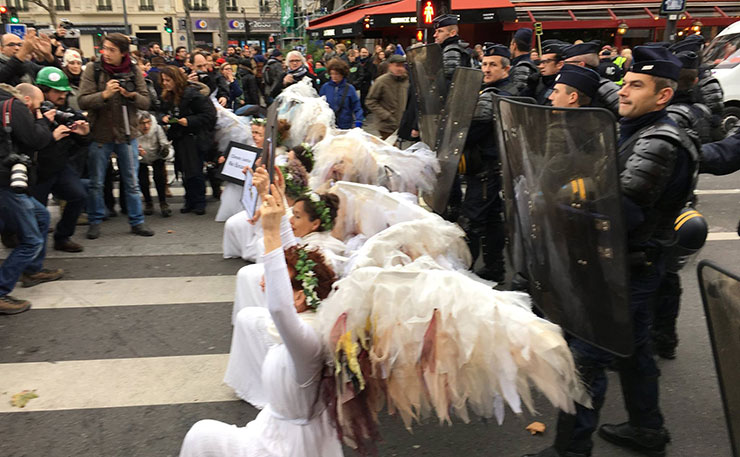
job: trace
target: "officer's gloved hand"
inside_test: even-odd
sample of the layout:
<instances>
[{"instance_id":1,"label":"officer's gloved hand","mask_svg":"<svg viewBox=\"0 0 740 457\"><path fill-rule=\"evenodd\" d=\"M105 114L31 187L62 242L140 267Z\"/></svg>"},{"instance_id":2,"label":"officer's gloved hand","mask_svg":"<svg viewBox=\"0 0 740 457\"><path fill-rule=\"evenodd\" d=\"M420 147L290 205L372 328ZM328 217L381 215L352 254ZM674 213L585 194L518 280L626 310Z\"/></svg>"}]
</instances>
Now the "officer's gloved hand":
<instances>
[{"instance_id":1,"label":"officer's gloved hand","mask_svg":"<svg viewBox=\"0 0 740 457\"><path fill-rule=\"evenodd\" d=\"M355 127L357 128L361 128L362 126L362 121L355 121Z\"/></svg>"}]
</instances>

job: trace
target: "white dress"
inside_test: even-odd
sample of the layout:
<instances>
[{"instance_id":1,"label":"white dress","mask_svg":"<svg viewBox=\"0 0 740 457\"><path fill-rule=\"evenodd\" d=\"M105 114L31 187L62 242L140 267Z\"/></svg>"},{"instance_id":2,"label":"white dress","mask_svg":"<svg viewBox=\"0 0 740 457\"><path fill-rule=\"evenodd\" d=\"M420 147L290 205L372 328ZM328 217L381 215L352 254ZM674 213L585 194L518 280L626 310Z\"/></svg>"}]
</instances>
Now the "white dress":
<instances>
[{"instance_id":1,"label":"white dress","mask_svg":"<svg viewBox=\"0 0 740 457\"><path fill-rule=\"evenodd\" d=\"M282 249L276 249L263 256L268 300L268 310L283 341L269 348L262 366L262 384L269 387L265 392L267 404L254 420L242 428L212 420L203 420L196 423L187 433L179 457L318 457L344 456L335 430L330 423L328 411L319 398L320 379L324 364L322 344L319 336L314 329L300 318L293 304L292 289Z\"/></svg>"},{"instance_id":2,"label":"white dress","mask_svg":"<svg viewBox=\"0 0 740 457\"><path fill-rule=\"evenodd\" d=\"M247 261L255 261L258 256L258 250L257 245L262 236L262 227L259 221L254 224L249 223L246 211L242 210L227 219L224 226L223 247L223 258L241 258Z\"/></svg>"},{"instance_id":3,"label":"white dress","mask_svg":"<svg viewBox=\"0 0 740 457\"><path fill-rule=\"evenodd\" d=\"M265 273L265 266L260 263L242 267L237 274L236 289L232 320L234 326L228 364L224 378L224 382L235 390L237 396L258 408L263 408L267 401L263 386L262 367L269 350L276 344L274 338L270 335L269 328L273 325L267 307L267 295L260 284ZM321 248L328 258L333 255L338 257L343 254L344 244L334 238L327 232L315 232L299 240L314 248ZM281 238L284 248L297 244L287 215L281 220Z\"/></svg>"},{"instance_id":4,"label":"white dress","mask_svg":"<svg viewBox=\"0 0 740 457\"><path fill-rule=\"evenodd\" d=\"M226 181L220 197L220 205L215 220L217 222L223 222L228 220L229 218L243 210L241 200L244 190L244 186Z\"/></svg>"}]
</instances>

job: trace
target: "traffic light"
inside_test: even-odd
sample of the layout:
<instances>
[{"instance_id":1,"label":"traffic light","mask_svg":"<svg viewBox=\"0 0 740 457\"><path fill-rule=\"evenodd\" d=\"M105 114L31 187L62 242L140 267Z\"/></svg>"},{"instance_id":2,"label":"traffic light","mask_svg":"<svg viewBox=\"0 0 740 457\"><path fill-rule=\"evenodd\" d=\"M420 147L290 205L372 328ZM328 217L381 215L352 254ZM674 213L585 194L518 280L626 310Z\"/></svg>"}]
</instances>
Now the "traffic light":
<instances>
[{"instance_id":1,"label":"traffic light","mask_svg":"<svg viewBox=\"0 0 740 457\"><path fill-rule=\"evenodd\" d=\"M417 42L422 43L424 42L424 30L420 30L422 29L416 31L416 38Z\"/></svg>"},{"instance_id":2,"label":"traffic light","mask_svg":"<svg viewBox=\"0 0 740 457\"><path fill-rule=\"evenodd\" d=\"M17 8L15 7L9 7L10 23L17 24L20 22L18 17Z\"/></svg>"},{"instance_id":3,"label":"traffic light","mask_svg":"<svg viewBox=\"0 0 740 457\"><path fill-rule=\"evenodd\" d=\"M165 24L164 28L165 32L169 33L173 33L173 18L171 17L165 17L164 20L164 24Z\"/></svg>"},{"instance_id":4,"label":"traffic light","mask_svg":"<svg viewBox=\"0 0 740 457\"><path fill-rule=\"evenodd\" d=\"M8 13L8 9L5 5L0 5L0 17L2 21L3 24L7 24L9 22Z\"/></svg>"},{"instance_id":5,"label":"traffic light","mask_svg":"<svg viewBox=\"0 0 740 457\"><path fill-rule=\"evenodd\" d=\"M435 0L417 0L417 24L419 28L429 28L433 26L433 21L438 13L439 2Z\"/></svg>"}]
</instances>

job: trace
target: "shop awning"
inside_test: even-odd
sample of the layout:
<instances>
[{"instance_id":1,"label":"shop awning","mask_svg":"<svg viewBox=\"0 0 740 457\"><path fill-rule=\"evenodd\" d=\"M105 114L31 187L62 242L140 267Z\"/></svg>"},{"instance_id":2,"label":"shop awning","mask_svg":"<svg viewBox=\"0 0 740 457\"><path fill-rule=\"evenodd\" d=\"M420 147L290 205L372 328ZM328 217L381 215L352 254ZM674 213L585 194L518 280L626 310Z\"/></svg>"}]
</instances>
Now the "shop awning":
<instances>
[{"instance_id":1,"label":"shop awning","mask_svg":"<svg viewBox=\"0 0 740 457\"><path fill-rule=\"evenodd\" d=\"M512 31L522 27L531 27L534 22L542 22L544 30L581 29L607 28L616 29L621 23L631 28L666 28L666 18L659 16L661 1L639 2L634 0L598 1L587 3L576 1L562 1L548 2L544 1L520 2L515 1L516 21L504 24L504 30ZM733 0L688 0L686 12L679 18L678 27L686 27L699 22L704 26L725 26L735 22L740 14L740 2Z\"/></svg>"},{"instance_id":2,"label":"shop awning","mask_svg":"<svg viewBox=\"0 0 740 457\"><path fill-rule=\"evenodd\" d=\"M416 23L416 0L385 0L367 4L359 5L325 16L310 21L308 28L312 38L324 39L325 38L354 36L360 33L366 21L371 24L376 26L374 19L378 17L393 16L403 18L400 23Z\"/></svg>"}]
</instances>

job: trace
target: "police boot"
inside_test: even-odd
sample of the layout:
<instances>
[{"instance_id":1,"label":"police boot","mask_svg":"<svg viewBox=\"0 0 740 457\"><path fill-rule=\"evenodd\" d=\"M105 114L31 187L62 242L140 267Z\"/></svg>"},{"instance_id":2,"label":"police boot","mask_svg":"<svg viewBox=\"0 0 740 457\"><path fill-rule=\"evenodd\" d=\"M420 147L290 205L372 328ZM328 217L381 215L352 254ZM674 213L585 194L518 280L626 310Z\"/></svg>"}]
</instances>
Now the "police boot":
<instances>
[{"instance_id":1,"label":"police boot","mask_svg":"<svg viewBox=\"0 0 740 457\"><path fill-rule=\"evenodd\" d=\"M672 330L667 328L655 329L651 332L651 334L654 351L660 358L672 360L676 358L676 351L678 343L678 337L674 327Z\"/></svg>"},{"instance_id":2,"label":"police boot","mask_svg":"<svg viewBox=\"0 0 740 457\"><path fill-rule=\"evenodd\" d=\"M564 451L558 451L553 445L535 454L526 454L522 457L589 457L588 454L577 453Z\"/></svg>"},{"instance_id":3,"label":"police boot","mask_svg":"<svg viewBox=\"0 0 740 457\"><path fill-rule=\"evenodd\" d=\"M607 441L619 446L629 448L651 457L661 457L666 455L665 448L670 439L668 431L664 428L654 429L635 427L626 422L621 424L605 424L600 427L598 432L601 437Z\"/></svg>"}]
</instances>

